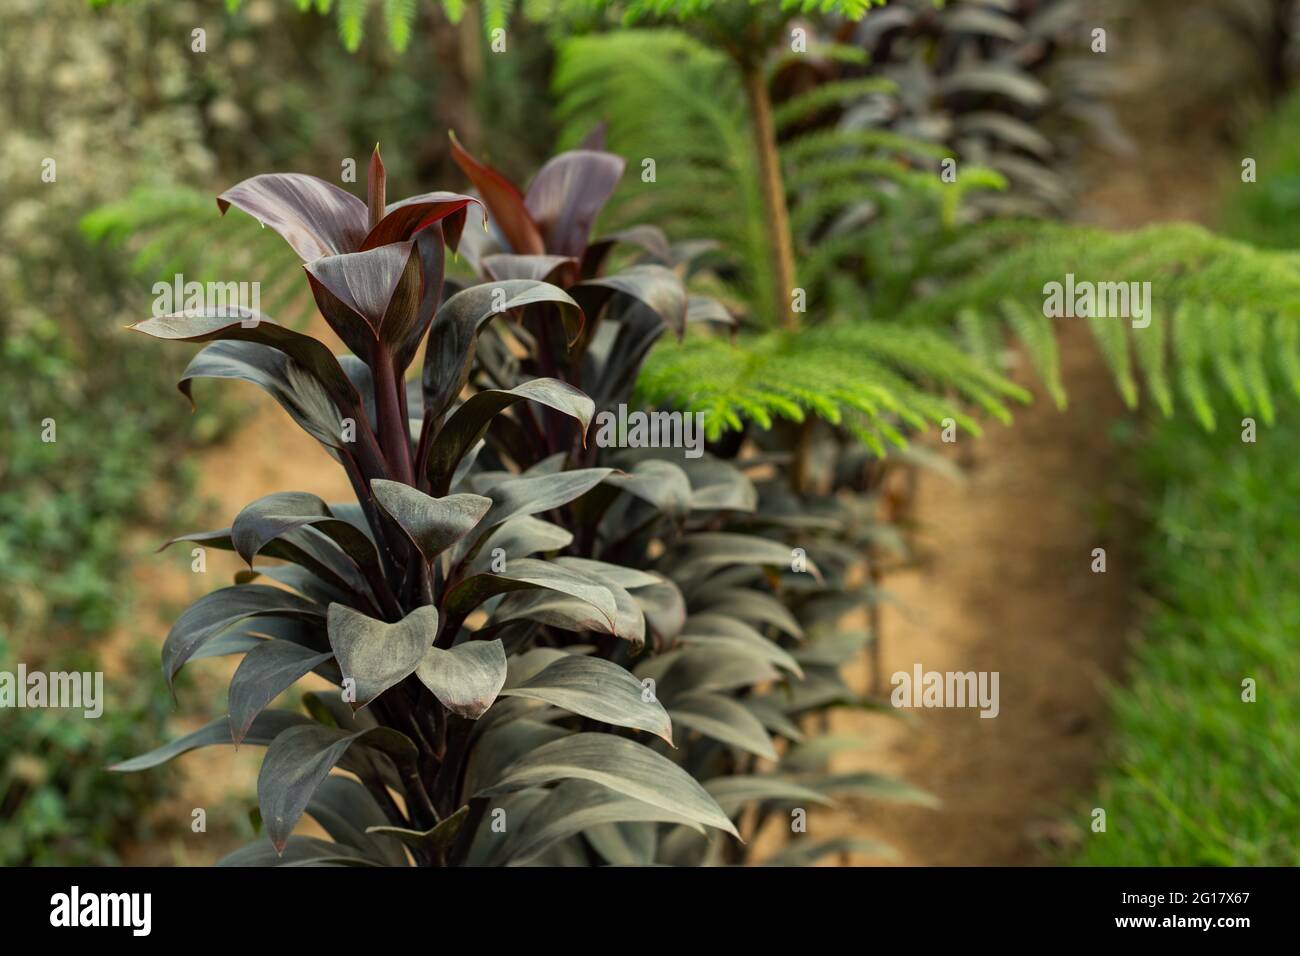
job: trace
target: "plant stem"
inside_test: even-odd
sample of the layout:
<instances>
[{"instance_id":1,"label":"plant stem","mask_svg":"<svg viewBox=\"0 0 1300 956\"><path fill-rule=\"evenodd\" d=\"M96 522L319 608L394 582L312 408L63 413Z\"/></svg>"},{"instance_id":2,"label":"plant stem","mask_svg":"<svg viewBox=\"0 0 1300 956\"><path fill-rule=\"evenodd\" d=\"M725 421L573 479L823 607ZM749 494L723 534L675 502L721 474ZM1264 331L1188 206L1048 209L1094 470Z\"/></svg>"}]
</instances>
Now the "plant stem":
<instances>
[{"instance_id":1,"label":"plant stem","mask_svg":"<svg viewBox=\"0 0 1300 956\"><path fill-rule=\"evenodd\" d=\"M785 191L781 171L770 97L762 61L739 63L743 82L760 169L760 189L765 213L770 254L770 292L774 297L773 308L786 329L798 330L800 322L792 307L792 295L795 284L795 264Z\"/></svg>"},{"instance_id":2,"label":"plant stem","mask_svg":"<svg viewBox=\"0 0 1300 956\"><path fill-rule=\"evenodd\" d=\"M376 340L372 354L372 365L381 447L395 478L411 486L415 485L409 434L409 428L401 411L398 389L401 384L397 382L392 357L384 346Z\"/></svg>"},{"instance_id":3,"label":"plant stem","mask_svg":"<svg viewBox=\"0 0 1300 956\"><path fill-rule=\"evenodd\" d=\"M402 616L387 581L396 578L397 572L392 555L387 543L386 533L361 471L351 454L342 453L340 459L368 522L375 535L377 548L383 567L383 574L378 578L367 577L375 598L381 606L374 608L382 613L398 612L395 620Z\"/></svg>"}]
</instances>

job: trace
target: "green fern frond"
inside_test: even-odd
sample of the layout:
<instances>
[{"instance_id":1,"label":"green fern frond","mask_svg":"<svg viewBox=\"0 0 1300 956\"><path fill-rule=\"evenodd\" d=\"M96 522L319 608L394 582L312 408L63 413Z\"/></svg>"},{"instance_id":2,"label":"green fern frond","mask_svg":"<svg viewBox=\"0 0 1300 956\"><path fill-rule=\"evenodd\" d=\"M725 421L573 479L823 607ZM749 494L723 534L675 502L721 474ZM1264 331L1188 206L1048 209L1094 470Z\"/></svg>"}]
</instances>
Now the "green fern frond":
<instances>
[{"instance_id":1,"label":"green fern frond","mask_svg":"<svg viewBox=\"0 0 1300 956\"><path fill-rule=\"evenodd\" d=\"M1058 408L1064 409L1067 403L1066 393L1061 379L1059 354L1055 331L1049 319L1039 310L1031 310L1015 300L1002 303L1002 310L1013 333L1024 343L1032 365Z\"/></svg>"},{"instance_id":2,"label":"green fern frond","mask_svg":"<svg viewBox=\"0 0 1300 956\"><path fill-rule=\"evenodd\" d=\"M956 323L959 335L969 353L988 368L996 368L1000 366L1002 330L996 317L991 317L968 308L959 311Z\"/></svg>"},{"instance_id":3,"label":"green fern frond","mask_svg":"<svg viewBox=\"0 0 1300 956\"><path fill-rule=\"evenodd\" d=\"M789 65L806 63L809 59L836 62L860 66L865 64L870 60L863 48L853 45L828 42L818 37L811 37L806 50L799 52L786 52L774 58L768 65L768 76L774 76Z\"/></svg>"},{"instance_id":4,"label":"green fern frond","mask_svg":"<svg viewBox=\"0 0 1300 956\"><path fill-rule=\"evenodd\" d=\"M384 0L384 16L389 42L397 52L404 52L411 38L413 24L417 14L417 0Z\"/></svg>"},{"instance_id":5,"label":"green fern frond","mask_svg":"<svg viewBox=\"0 0 1300 956\"><path fill-rule=\"evenodd\" d=\"M1167 338L1168 320L1154 321L1142 336L1134 336L1134 348L1147 390L1162 415L1168 419L1174 412L1174 399L1168 375Z\"/></svg>"},{"instance_id":6,"label":"green fern frond","mask_svg":"<svg viewBox=\"0 0 1300 956\"><path fill-rule=\"evenodd\" d=\"M813 191L833 187L837 184L850 184L874 180L888 180L920 190L937 191L944 185L934 173L910 169L891 159L868 156L851 156L826 158L807 162L790 170L785 180L787 192L795 195L805 190Z\"/></svg>"},{"instance_id":7,"label":"green fern frond","mask_svg":"<svg viewBox=\"0 0 1300 956\"><path fill-rule=\"evenodd\" d=\"M773 332L732 342L695 336L680 344L668 343L653 351L638 381L638 396L647 403L705 413L705 428L712 439L748 420L767 429L777 417L800 422L810 413L834 424L843 424L872 447L883 451L883 442L905 444L899 422L917 430L950 419L972 434L979 434L979 425L963 408L973 404L1000 421L1010 421L1009 401L1028 402L1029 394L960 350L943 336L930 330L907 328L894 323L833 323L806 329L798 333Z\"/></svg>"},{"instance_id":8,"label":"green fern frond","mask_svg":"<svg viewBox=\"0 0 1300 956\"><path fill-rule=\"evenodd\" d=\"M1272 385L1280 380L1300 395L1300 335L1300 254L1257 249L1188 224L1163 225L1120 234L1057 224L997 223L975 229L934 260L946 285L940 292L905 309L898 320L922 325L949 322L965 311L988 316L1006 301L1028 313L1043 314L1049 283L1064 284L1069 273L1080 283L1150 283L1144 315L1106 317L1096 314L1086 320L1126 402L1134 406L1140 398L1133 357L1154 402L1166 415L1173 410L1171 373L1183 398L1207 429L1214 426L1210 376L1243 412L1271 421L1276 411ZM1025 327L1012 329L1028 342Z\"/></svg>"},{"instance_id":9,"label":"green fern frond","mask_svg":"<svg viewBox=\"0 0 1300 956\"><path fill-rule=\"evenodd\" d=\"M869 151L891 154L898 158L913 158L938 160L951 155L951 150L943 145L913 138L882 129L865 129L857 130L827 129L806 134L780 146L780 156L784 166L795 169L804 162L830 154L854 154L861 151Z\"/></svg>"},{"instance_id":10,"label":"green fern frond","mask_svg":"<svg viewBox=\"0 0 1300 956\"><path fill-rule=\"evenodd\" d=\"M515 0L482 0L482 6L483 26L484 30L490 32L497 29L505 29L515 5Z\"/></svg>"},{"instance_id":11,"label":"green fern frond","mask_svg":"<svg viewBox=\"0 0 1300 956\"><path fill-rule=\"evenodd\" d=\"M339 0L337 11L338 30L340 39L345 49L349 52L357 52L364 34L364 21L368 10L369 0Z\"/></svg>"},{"instance_id":12,"label":"green fern frond","mask_svg":"<svg viewBox=\"0 0 1300 956\"><path fill-rule=\"evenodd\" d=\"M746 118L743 91L727 59L680 31L635 30L569 39L560 46L553 82L566 144L574 144L597 122L606 122L609 147L627 157L634 168L649 158L656 164L653 183L638 176L627 176L606 211L606 228L653 220L674 239L718 238L730 255L737 286L755 314L771 322L777 314L761 271L770 258L761 197L759 174Z\"/></svg>"},{"instance_id":13,"label":"green fern frond","mask_svg":"<svg viewBox=\"0 0 1300 956\"><path fill-rule=\"evenodd\" d=\"M878 77L863 77L828 82L783 102L773 110L773 122L778 132L783 132L793 125L812 119L827 108L853 102L871 94L890 93L897 91L897 85L891 80Z\"/></svg>"},{"instance_id":14,"label":"green fern frond","mask_svg":"<svg viewBox=\"0 0 1300 956\"><path fill-rule=\"evenodd\" d=\"M752 320L761 327L774 327L786 304L774 302L767 274L772 255L745 97L732 62L681 31L636 30L570 39L562 44L554 80L566 145L576 143L598 120L608 122L608 145L635 164L653 158L657 168L654 182L628 176L605 211L609 228L653 221L677 240L708 238L718 241ZM870 201L876 205L875 221L882 215L954 221L956 205L967 190L1000 181L993 172L963 168L957 184L945 183L930 168L947 153L933 144L885 131L818 131L788 139L781 147L800 285L809 290L810 302L825 303L831 295L819 286L833 284L847 257L861 263L865 242L850 229L831 229L839 214ZM880 86L878 79L829 85L783 106L790 115ZM895 198L890 190L924 198L928 211L914 201ZM870 265L898 254L880 249Z\"/></svg>"},{"instance_id":15,"label":"green fern frond","mask_svg":"<svg viewBox=\"0 0 1300 956\"><path fill-rule=\"evenodd\" d=\"M629 0L626 5L626 20L631 23L653 18L674 18L684 21L705 16L719 8L746 3L753 6L774 4L774 0ZM887 0L779 0L779 9L790 14L835 14L851 20L861 19L873 6L883 6ZM606 1L604 6L617 6Z\"/></svg>"}]
</instances>

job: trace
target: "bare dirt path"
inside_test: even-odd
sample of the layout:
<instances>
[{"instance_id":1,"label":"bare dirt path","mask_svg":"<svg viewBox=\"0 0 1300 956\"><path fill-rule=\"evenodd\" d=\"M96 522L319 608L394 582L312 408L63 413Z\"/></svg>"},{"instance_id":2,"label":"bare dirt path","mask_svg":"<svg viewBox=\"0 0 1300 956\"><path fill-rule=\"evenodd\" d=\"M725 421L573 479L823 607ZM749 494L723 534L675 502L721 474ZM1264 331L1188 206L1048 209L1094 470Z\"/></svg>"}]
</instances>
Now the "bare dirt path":
<instances>
[{"instance_id":1,"label":"bare dirt path","mask_svg":"<svg viewBox=\"0 0 1300 956\"><path fill-rule=\"evenodd\" d=\"M1018 412L1011 428L992 425L961 456L972 462L961 485L937 473L921 474L915 507L921 565L884 581L892 600L882 611L884 689L895 671L999 671L1000 715L982 720L976 710L911 710L904 720L892 715L840 712L833 719L832 732L866 734L869 746L837 757L834 769L885 772L924 788L942 802L938 809L873 802L811 812L807 832L816 839L863 837L888 844L898 852L892 859L852 854L827 863L922 865L1032 865L1049 863L1088 833L1086 796L1106 743L1104 684L1121 676L1128 637L1140 621L1135 605L1134 530L1120 452L1110 430L1125 411L1085 327L1064 327L1059 343L1070 408L1059 414L1037 387L1035 405ZM1173 220L1210 221L1223 175L1237 159L1225 155L1214 129L1174 131L1168 122L1154 121L1153 105L1136 101L1123 107L1124 122L1140 146L1131 159L1091 156L1078 219L1117 230ZM865 661L848 669L851 684L864 690L870 677ZM1107 572L1091 571L1093 548L1106 549ZM1025 368L1015 377L1033 387Z\"/></svg>"},{"instance_id":2,"label":"bare dirt path","mask_svg":"<svg viewBox=\"0 0 1300 956\"><path fill-rule=\"evenodd\" d=\"M897 863L912 865L1010 865L1042 862L1041 843L1070 840L1070 832L1056 824L1088 782L1104 743L1102 685L1118 674L1131 615L1132 567L1117 504L1116 459L1106 432L1123 409L1083 329L1071 329L1062 337L1063 370L1072 408L1061 415L1044 399L1018 414L1012 428L993 427L973 445L973 460L961 485L933 472L921 476L915 509L921 565L883 582L892 599L882 612L884 686L895 671L998 671L1000 713L988 720L973 709L912 710L905 721L891 715L840 712L833 718L833 732L868 735L868 747L842 755L837 769L882 771L922 787L943 802L937 809L872 802L810 816L809 831L819 839L850 835L878 840L898 849ZM869 675L865 662L850 669L851 684L865 689ZM1106 549L1107 571L1092 573L1093 548ZM854 855L852 863L884 862Z\"/></svg>"}]
</instances>

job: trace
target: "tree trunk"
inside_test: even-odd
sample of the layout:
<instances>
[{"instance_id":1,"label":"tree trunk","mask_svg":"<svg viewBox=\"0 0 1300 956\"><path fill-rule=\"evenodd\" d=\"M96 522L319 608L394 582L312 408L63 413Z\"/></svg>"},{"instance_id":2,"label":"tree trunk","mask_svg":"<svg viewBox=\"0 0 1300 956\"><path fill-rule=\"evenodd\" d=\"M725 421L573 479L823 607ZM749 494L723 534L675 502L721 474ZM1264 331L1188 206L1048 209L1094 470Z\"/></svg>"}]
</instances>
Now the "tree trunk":
<instances>
[{"instance_id":1,"label":"tree trunk","mask_svg":"<svg viewBox=\"0 0 1300 956\"><path fill-rule=\"evenodd\" d=\"M741 64L743 80L760 168L760 185L766 218L771 259L770 290L774 298L773 307L785 329L799 329L799 319L792 306L792 293L795 286L795 263L784 186L781 172L769 93L761 63Z\"/></svg>"},{"instance_id":2,"label":"tree trunk","mask_svg":"<svg viewBox=\"0 0 1300 956\"><path fill-rule=\"evenodd\" d=\"M422 182L441 183L456 174L450 155L447 131L452 129L466 149L476 153L482 148L482 126L475 107L477 86L483 67L481 51L481 21L474 10L468 10L460 25L450 23L439 11L429 17L431 46L438 79L430 109L430 135L420 148L417 172Z\"/></svg>"}]
</instances>

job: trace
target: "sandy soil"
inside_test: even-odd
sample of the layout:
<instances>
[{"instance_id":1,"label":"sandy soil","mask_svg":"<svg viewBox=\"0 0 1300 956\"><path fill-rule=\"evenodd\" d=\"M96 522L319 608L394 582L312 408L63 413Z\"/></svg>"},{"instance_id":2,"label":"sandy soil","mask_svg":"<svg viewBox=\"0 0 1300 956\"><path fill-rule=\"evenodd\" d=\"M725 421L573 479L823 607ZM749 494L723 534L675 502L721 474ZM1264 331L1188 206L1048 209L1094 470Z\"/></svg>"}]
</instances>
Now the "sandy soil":
<instances>
[{"instance_id":1,"label":"sandy soil","mask_svg":"<svg viewBox=\"0 0 1300 956\"><path fill-rule=\"evenodd\" d=\"M808 833L818 840L849 835L874 839L897 848L897 863L913 865L1019 865L1045 861L1041 848L1075 839L1073 830L1058 823L1090 780L1104 741L1102 689L1106 679L1117 676L1133 615L1130 600L1133 579L1114 451L1106 433L1123 408L1084 328L1068 329L1061 340L1066 384L1073 406L1061 415L1045 399L1019 413L1012 428L992 427L963 454L974 458L961 485L933 472L921 475L914 510L921 524L915 544L922 558L918 567L889 576L884 585L892 600L883 607L881 657L886 691L895 671L998 671L1000 714L989 720L973 709L910 710L906 720L891 714L836 712L831 732L866 736L867 747L839 756L834 769L885 772L921 787L943 801L939 809L871 802L810 814ZM848 669L851 684L865 689L871 676L865 661ZM1106 573L1091 572L1093 548L1106 549ZM854 855L846 863L888 862Z\"/></svg>"}]
</instances>

